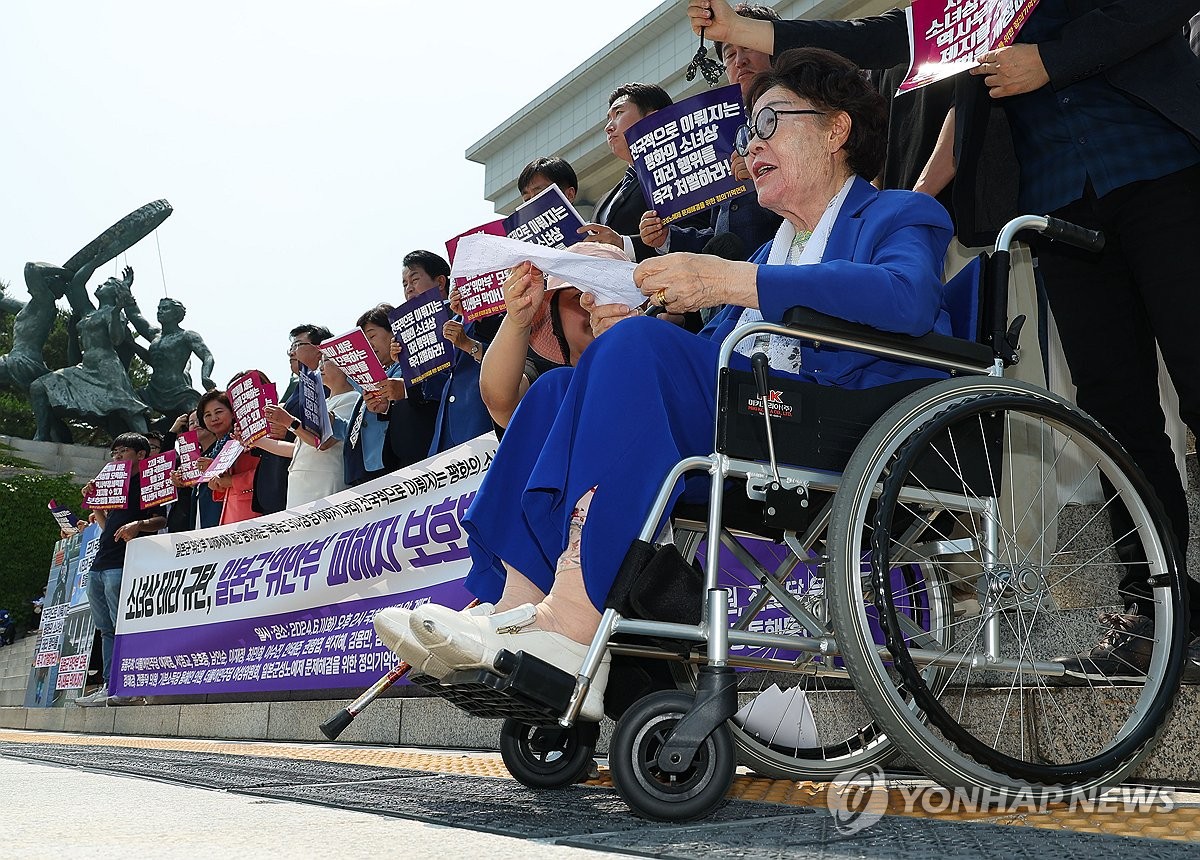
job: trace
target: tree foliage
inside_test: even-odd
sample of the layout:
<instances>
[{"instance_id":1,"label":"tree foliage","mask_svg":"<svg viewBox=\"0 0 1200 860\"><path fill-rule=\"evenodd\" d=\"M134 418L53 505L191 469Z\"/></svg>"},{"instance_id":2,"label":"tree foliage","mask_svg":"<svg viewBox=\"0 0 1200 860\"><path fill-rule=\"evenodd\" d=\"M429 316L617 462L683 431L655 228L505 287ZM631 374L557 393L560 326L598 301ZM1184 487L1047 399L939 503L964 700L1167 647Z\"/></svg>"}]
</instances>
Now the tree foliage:
<instances>
[{"instance_id":1,"label":"tree foliage","mask_svg":"<svg viewBox=\"0 0 1200 860\"><path fill-rule=\"evenodd\" d=\"M35 623L31 601L41 595L47 579L54 546L59 538L59 528L47 509L47 504L51 498L78 509L81 488L70 476L41 474L33 471L13 469L3 464L14 461L5 451L0 450L0 509L4 513L3 526L0 530L0 608L9 609L20 629L30 629Z\"/></svg>"}]
</instances>

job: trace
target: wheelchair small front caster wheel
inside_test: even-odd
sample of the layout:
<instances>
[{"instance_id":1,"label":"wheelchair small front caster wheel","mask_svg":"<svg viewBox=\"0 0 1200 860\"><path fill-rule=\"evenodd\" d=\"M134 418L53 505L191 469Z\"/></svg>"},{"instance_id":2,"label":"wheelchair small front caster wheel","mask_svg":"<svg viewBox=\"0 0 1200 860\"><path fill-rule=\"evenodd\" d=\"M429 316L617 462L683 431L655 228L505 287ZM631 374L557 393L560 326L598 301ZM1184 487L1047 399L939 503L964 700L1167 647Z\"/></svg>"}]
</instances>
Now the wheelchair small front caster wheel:
<instances>
[{"instance_id":1,"label":"wheelchair small front caster wheel","mask_svg":"<svg viewBox=\"0 0 1200 860\"><path fill-rule=\"evenodd\" d=\"M515 779L527 787L538 789L558 788L583 781L588 775L599 734L599 723L578 722L569 729L555 725L535 726L510 717L503 722L499 745L504 764Z\"/></svg>"},{"instance_id":2,"label":"wheelchair small front caster wheel","mask_svg":"<svg viewBox=\"0 0 1200 860\"><path fill-rule=\"evenodd\" d=\"M657 758L671 732L693 705L693 697L681 691L661 691L643 698L627 711L619 721L610 749L609 764L614 784L620 795L636 814L650 819L668 821L685 821L704 817L721 804L732 782L736 765L735 751L727 725L721 724L701 744L687 768L680 773L669 773L659 767Z\"/></svg>"}]
</instances>

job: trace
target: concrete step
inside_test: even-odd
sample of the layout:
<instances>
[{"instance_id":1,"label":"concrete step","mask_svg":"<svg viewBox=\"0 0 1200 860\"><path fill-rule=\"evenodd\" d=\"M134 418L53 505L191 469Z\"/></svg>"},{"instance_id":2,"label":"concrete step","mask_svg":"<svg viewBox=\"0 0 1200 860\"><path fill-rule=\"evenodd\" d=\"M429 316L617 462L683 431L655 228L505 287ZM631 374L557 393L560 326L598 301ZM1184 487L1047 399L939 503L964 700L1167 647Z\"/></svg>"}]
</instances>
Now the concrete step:
<instances>
[{"instance_id":1,"label":"concrete step","mask_svg":"<svg viewBox=\"0 0 1200 860\"><path fill-rule=\"evenodd\" d=\"M68 707L39 709L0 706L0 728L45 731L163 737L272 740L329 743L317 727L350 700L210 704L179 704L92 708ZM339 738L339 743L430 748L496 750L501 721L473 718L439 698L391 698L379 700L362 713ZM1200 787L1200 748L1195 743L1195 715L1200 708L1200 687L1190 686L1181 689L1174 713L1150 757L1136 773L1135 778L1181 786ZM972 711L974 719L984 721L1005 703L988 701L986 694ZM606 754L614 723L604 720L598 753ZM1077 730L1066 726L1053 726L1050 733ZM1090 700L1090 691L1080 690L1079 695ZM854 696L851 691L832 695Z\"/></svg>"}]
</instances>

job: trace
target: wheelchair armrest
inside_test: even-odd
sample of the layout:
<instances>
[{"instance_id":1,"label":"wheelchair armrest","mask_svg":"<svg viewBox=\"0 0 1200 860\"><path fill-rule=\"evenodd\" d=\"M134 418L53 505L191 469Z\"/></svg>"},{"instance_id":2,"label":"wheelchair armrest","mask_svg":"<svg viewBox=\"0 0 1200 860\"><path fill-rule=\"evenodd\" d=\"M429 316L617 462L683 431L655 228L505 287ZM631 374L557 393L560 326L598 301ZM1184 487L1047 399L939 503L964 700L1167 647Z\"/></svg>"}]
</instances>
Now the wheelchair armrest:
<instances>
[{"instance_id":1,"label":"wheelchair armrest","mask_svg":"<svg viewBox=\"0 0 1200 860\"><path fill-rule=\"evenodd\" d=\"M798 330L797 336L817 342L828 341L838 345L908 361L915 355L927 357L931 362L952 367L970 367L986 373L996 359L991 348L986 345L949 336L932 333L917 337L882 331L869 326L850 322L797 305L784 313L783 322L787 327Z\"/></svg>"}]
</instances>

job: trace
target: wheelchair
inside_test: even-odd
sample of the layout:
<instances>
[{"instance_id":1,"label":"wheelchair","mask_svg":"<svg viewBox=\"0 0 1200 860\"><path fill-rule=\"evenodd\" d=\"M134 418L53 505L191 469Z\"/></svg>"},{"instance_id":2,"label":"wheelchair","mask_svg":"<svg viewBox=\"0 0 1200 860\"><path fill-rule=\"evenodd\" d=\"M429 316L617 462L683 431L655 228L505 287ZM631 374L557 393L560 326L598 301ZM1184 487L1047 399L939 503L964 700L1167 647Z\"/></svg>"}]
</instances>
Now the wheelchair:
<instances>
[{"instance_id":1,"label":"wheelchair","mask_svg":"<svg viewBox=\"0 0 1200 860\"><path fill-rule=\"evenodd\" d=\"M1102 791L1129 776L1148 753L1168 717L1179 683L1187 623L1177 548L1157 499L1131 457L1091 417L1048 391L1002 376L1016 360L1022 317L1008 325L1009 248L1022 229L1092 250L1103 246L1102 236L1056 219L1024 215L1005 226L994 248L945 285L954 335L896 336L795 307L783 322L740 325L721 346L714 453L684 459L668 474L623 567L577 678L525 654L499 653L494 669L411 679L475 715L505 718L499 747L514 777L536 789L564 786L587 776L600 726L576 720L604 651L640 661L666 661L670 683L623 708L608 750L613 785L637 815L680 822L705 816L723 801L739 764L767 776L821 781L848 780L899 755L947 789L963 789L988 802L1065 800ZM763 353L754 355L751 373L729 367L737 343L761 333L808 340L818 348L852 349L942 370L949 375L851 391L771 376ZM1152 591L1153 636L1142 641L1148 667L1112 675L1070 670L1054 657L1088 651L1102 635L1101 612L1121 610L1116 584L1132 565L1145 566ZM707 506L676 505L669 543L654 545L677 481L707 473Z\"/></svg>"}]
</instances>

